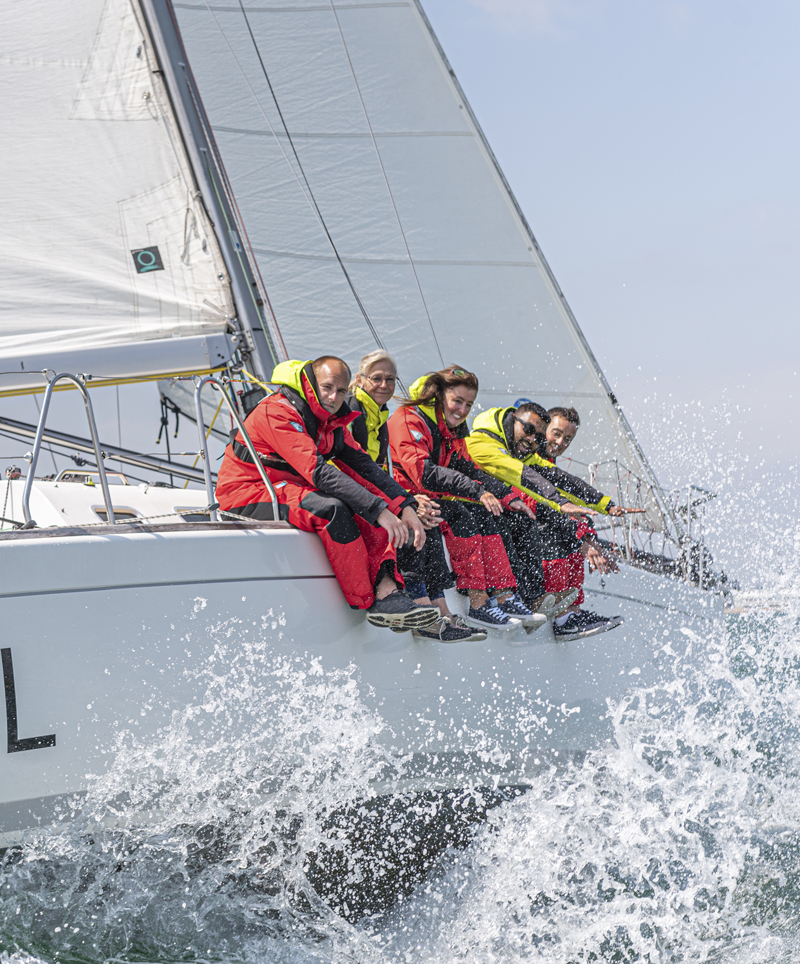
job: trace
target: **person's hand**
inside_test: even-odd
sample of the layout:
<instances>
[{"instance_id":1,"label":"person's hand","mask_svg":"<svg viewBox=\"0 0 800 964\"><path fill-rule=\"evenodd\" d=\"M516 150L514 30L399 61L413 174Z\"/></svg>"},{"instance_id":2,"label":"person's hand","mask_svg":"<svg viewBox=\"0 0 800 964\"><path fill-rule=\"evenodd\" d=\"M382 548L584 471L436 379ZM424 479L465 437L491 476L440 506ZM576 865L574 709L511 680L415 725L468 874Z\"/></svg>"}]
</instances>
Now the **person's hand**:
<instances>
[{"instance_id":1,"label":"person's hand","mask_svg":"<svg viewBox=\"0 0 800 964\"><path fill-rule=\"evenodd\" d=\"M580 516L592 516L597 514L595 510L576 505L570 502L567 502L560 506L561 512L564 514L574 518Z\"/></svg>"},{"instance_id":2,"label":"person's hand","mask_svg":"<svg viewBox=\"0 0 800 964\"><path fill-rule=\"evenodd\" d=\"M426 495L418 494L414 496L418 504L416 511L417 516L425 529L431 529L439 526L442 521L440 511L439 504Z\"/></svg>"},{"instance_id":3,"label":"person's hand","mask_svg":"<svg viewBox=\"0 0 800 964\"><path fill-rule=\"evenodd\" d=\"M636 514L645 513L645 508L631 508L619 506L612 506L607 511L609 516L617 517L626 514Z\"/></svg>"},{"instance_id":4,"label":"person's hand","mask_svg":"<svg viewBox=\"0 0 800 964\"><path fill-rule=\"evenodd\" d=\"M408 527L408 531L412 533L414 538L414 548L418 551L424 546L426 539L426 535L424 526L413 507L407 506L401 512L400 520Z\"/></svg>"},{"instance_id":5,"label":"person's hand","mask_svg":"<svg viewBox=\"0 0 800 964\"><path fill-rule=\"evenodd\" d=\"M397 517L386 507L380 514L377 519L377 524L387 531L389 538L389 544L397 548L404 545L408 542L409 528L405 521Z\"/></svg>"},{"instance_id":6,"label":"person's hand","mask_svg":"<svg viewBox=\"0 0 800 964\"><path fill-rule=\"evenodd\" d=\"M530 519L535 519L535 514L527 504L522 499L517 499L509 503L508 508L515 512L524 512Z\"/></svg>"},{"instance_id":7,"label":"person's hand","mask_svg":"<svg viewBox=\"0 0 800 964\"><path fill-rule=\"evenodd\" d=\"M480 501L489 512L498 517L503 511L503 507L499 500L490 492L484 492L480 497Z\"/></svg>"},{"instance_id":8,"label":"person's hand","mask_svg":"<svg viewBox=\"0 0 800 964\"><path fill-rule=\"evenodd\" d=\"M618 565L613 555L603 550L597 542L591 539L585 538L581 546L581 551L588 563L592 571L598 571L603 574L620 571Z\"/></svg>"}]
</instances>

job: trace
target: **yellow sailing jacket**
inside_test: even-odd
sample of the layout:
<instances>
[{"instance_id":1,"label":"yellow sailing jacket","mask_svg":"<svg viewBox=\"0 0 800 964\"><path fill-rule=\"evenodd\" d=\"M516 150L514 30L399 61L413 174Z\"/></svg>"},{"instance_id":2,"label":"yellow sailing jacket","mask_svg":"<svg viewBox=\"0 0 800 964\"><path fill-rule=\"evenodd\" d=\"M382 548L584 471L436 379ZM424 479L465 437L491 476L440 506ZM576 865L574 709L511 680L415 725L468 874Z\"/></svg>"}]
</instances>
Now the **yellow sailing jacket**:
<instances>
[{"instance_id":1,"label":"yellow sailing jacket","mask_svg":"<svg viewBox=\"0 0 800 964\"><path fill-rule=\"evenodd\" d=\"M345 399L351 410L360 415L349 427L355 439L376 463L384 468L388 444L388 431L385 427L389 414L387 405L380 407L368 393L358 386L354 386Z\"/></svg>"},{"instance_id":2,"label":"yellow sailing jacket","mask_svg":"<svg viewBox=\"0 0 800 964\"><path fill-rule=\"evenodd\" d=\"M466 441L470 456L486 472L523 491L535 499L557 510L568 501L607 514L608 508L614 504L609 497L604 495L577 477L560 469L552 462L533 452L522 460L513 454L513 428L508 438L504 425L507 416L517 410L512 407L503 409L498 407L479 414L474 420L472 432Z\"/></svg>"}]
</instances>

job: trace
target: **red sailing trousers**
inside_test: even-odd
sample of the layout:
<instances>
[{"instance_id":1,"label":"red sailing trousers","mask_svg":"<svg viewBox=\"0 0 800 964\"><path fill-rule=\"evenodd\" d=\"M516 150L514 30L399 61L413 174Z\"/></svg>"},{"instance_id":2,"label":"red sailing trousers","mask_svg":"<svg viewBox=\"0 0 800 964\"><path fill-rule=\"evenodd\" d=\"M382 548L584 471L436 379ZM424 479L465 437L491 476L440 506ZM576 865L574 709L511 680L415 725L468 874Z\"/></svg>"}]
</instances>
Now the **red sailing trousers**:
<instances>
[{"instance_id":1,"label":"red sailing trousers","mask_svg":"<svg viewBox=\"0 0 800 964\"><path fill-rule=\"evenodd\" d=\"M498 531L495 519L482 505L475 505L442 499L439 503L443 521L440 526L457 579L457 588L481 590L515 588L517 584L502 538Z\"/></svg>"},{"instance_id":2,"label":"red sailing trousers","mask_svg":"<svg viewBox=\"0 0 800 964\"><path fill-rule=\"evenodd\" d=\"M544 559L543 564L545 587L545 592L553 593L577 587L580 591L573 605L581 605L584 601L583 585L585 572L584 567L584 555L578 551L562 558Z\"/></svg>"},{"instance_id":3,"label":"red sailing trousers","mask_svg":"<svg viewBox=\"0 0 800 964\"><path fill-rule=\"evenodd\" d=\"M374 527L355 514L341 499L326 495L311 486L289 482L275 484L278 500L286 509L280 516L299 529L318 535L347 602L353 608L368 609L374 601L374 586L382 567L402 587L403 581L396 566L396 550L389 543L388 533L381 527ZM247 506L228 510L253 518L272 519L272 503L253 503Z\"/></svg>"}]
</instances>

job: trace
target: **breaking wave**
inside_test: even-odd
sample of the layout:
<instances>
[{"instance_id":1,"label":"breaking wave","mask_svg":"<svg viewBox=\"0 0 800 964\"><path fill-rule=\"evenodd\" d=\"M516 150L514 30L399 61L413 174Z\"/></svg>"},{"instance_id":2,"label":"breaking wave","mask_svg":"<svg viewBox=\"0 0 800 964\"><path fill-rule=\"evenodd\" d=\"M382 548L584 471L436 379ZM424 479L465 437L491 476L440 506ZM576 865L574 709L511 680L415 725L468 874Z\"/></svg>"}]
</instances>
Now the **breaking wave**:
<instances>
[{"instance_id":1,"label":"breaking wave","mask_svg":"<svg viewBox=\"0 0 800 964\"><path fill-rule=\"evenodd\" d=\"M597 962L716 961L769 964L797 959L800 912L800 733L800 641L797 614L757 610L732 615L707 638L686 631L662 650L674 665L669 684L637 691L612 709L618 748L547 770L525 794L488 797L478 789L445 798L397 794L394 804L374 800L376 781L391 789L404 764L387 756L378 738L384 723L364 702L355 670L329 672L319 659L276 659L270 645L272 626L242 637L234 624L217 633L216 659L205 669L205 697L197 704L176 712L156 743L144 745L132 734L121 735L112 767L96 779L75 818L60 832L31 832L22 851L7 853L0 878L0 953L4 964L107 961L378 962Z\"/></svg>"}]
</instances>

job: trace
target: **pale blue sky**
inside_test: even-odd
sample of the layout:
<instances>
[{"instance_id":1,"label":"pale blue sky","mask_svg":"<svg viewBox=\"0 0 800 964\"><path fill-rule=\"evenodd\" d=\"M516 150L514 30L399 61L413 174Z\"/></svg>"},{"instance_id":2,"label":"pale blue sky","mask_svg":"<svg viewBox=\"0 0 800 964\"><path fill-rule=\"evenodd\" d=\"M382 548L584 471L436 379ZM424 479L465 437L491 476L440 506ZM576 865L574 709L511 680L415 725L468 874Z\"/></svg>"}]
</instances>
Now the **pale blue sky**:
<instances>
[{"instance_id":1,"label":"pale blue sky","mask_svg":"<svg viewBox=\"0 0 800 964\"><path fill-rule=\"evenodd\" d=\"M800 258L800 132L798 127L800 6L797 2L718 0L423 0L425 9L535 233L607 376L662 473L669 432L662 434L664 406L700 402L705 410L726 408L729 418L707 415L712 440L727 457L742 449L739 431L759 433L767 417L773 425L762 441L775 459L786 464L800 458L800 420L793 411L798 396L800 297L797 263Z\"/></svg>"}]
</instances>

